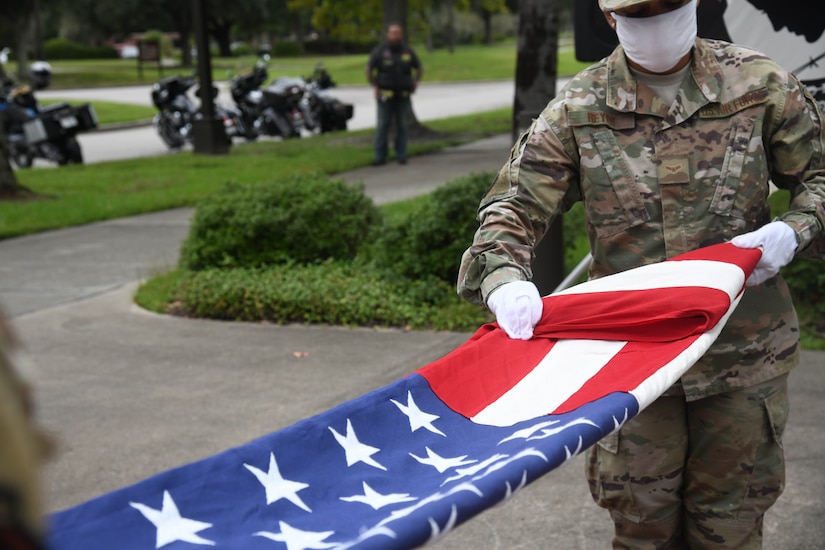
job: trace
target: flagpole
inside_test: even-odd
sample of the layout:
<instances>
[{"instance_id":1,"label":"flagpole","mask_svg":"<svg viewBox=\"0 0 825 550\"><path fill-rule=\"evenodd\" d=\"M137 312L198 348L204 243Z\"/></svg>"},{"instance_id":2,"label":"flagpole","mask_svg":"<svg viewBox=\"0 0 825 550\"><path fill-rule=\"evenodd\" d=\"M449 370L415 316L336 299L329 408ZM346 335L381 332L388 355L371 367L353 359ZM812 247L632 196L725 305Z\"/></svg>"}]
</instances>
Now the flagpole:
<instances>
[{"instance_id":1,"label":"flagpole","mask_svg":"<svg viewBox=\"0 0 825 550\"><path fill-rule=\"evenodd\" d=\"M559 292L573 285L586 271L589 267L592 261L592 255L589 251L586 255L553 291L553 293Z\"/></svg>"}]
</instances>

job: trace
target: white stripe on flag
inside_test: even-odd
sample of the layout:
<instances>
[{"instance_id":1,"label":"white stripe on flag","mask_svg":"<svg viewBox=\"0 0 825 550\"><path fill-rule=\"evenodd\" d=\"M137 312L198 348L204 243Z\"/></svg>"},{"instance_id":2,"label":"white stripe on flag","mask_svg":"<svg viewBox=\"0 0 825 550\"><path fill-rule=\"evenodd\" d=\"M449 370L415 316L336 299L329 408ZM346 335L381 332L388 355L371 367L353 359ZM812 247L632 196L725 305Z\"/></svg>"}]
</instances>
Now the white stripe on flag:
<instances>
[{"instance_id":1,"label":"white stripe on flag","mask_svg":"<svg viewBox=\"0 0 825 550\"><path fill-rule=\"evenodd\" d=\"M692 366L704 355L716 339L740 301L742 296L740 295L733 300L728 311L712 329L704 333L676 357L647 378L636 388L629 392L639 401L639 411L643 410L676 382L686 371L685 365Z\"/></svg>"},{"instance_id":2,"label":"white stripe on flag","mask_svg":"<svg viewBox=\"0 0 825 550\"><path fill-rule=\"evenodd\" d=\"M563 295L636 290L650 290L659 288L700 287L712 288L726 292L733 299L739 292L745 280L743 270L737 265L724 262L705 260L683 260L662 262L644 266L602 278L589 281L559 292L554 295Z\"/></svg>"},{"instance_id":3,"label":"white stripe on flag","mask_svg":"<svg viewBox=\"0 0 825 550\"><path fill-rule=\"evenodd\" d=\"M482 410L472 418L473 422L500 427L510 426L520 421L549 414L566 401L594 375L600 371L624 346L626 342L594 340L560 340L554 344L548 353L534 369L503 395Z\"/></svg>"}]
</instances>

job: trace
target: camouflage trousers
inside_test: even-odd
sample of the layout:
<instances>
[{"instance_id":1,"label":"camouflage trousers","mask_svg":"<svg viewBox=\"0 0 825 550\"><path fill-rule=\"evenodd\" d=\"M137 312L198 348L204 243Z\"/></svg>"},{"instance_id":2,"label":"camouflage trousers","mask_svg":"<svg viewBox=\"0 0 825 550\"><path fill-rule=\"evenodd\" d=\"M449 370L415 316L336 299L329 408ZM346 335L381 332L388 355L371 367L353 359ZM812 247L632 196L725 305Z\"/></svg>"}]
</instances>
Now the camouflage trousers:
<instances>
[{"instance_id":1,"label":"camouflage trousers","mask_svg":"<svg viewBox=\"0 0 825 550\"><path fill-rule=\"evenodd\" d=\"M613 549L758 549L762 547L762 522L765 511L772 506L784 488L785 474L782 436L788 414L787 378L787 374L748 388L687 403L682 395L661 397L618 431L588 450L586 472L592 496L598 505L608 509L615 525Z\"/></svg>"}]
</instances>

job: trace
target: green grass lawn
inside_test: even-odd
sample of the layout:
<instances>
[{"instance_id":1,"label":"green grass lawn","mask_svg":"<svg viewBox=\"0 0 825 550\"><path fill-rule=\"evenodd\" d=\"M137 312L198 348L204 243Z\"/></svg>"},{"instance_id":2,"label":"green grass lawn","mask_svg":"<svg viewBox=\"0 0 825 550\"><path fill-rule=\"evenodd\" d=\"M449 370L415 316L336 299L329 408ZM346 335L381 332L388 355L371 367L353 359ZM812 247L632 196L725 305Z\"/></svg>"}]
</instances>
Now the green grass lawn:
<instances>
[{"instance_id":1,"label":"green grass lawn","mask_svg":"<svg viewBox=\"0 0 825 550\"><path fill-rule=\"evenodd\" d=\"M262 183L289 174L317 171L333 174L368 165L372 159L372 129L352 132L322 135L296 140L235 144L227 155L211 156L182 152L174 155L83 165L73 165L52 169L21 170L17 172L18 182L39 195L35 200L0 201L0 239L47 230L194 204L229 181ZM427 127L437 131L437 137L410 142L410 154L419 154L447 146L509 131L511 120L510 108L491 112L428 122Z\"/></svg>"},{"instance_id":2,"label":"green grass lawn","mask_svg":"<svg viewBox=\"0 0 825 550\"><path fill-rule=\"evenodd\" d=\"M90 103L94 109L97 116L99 125L103 125L147 120L151 119L157 111L154 107L103 101L81 101L61 99L40 100L40 102L44 106L62 102L67 102L74 106L86 103Z\"/></svg>"},{"instance_id":3,"label":"green grass lawn","mask_svg":"<svg viewBox=\"0 0 825 550\"><path fill-rule=\"evenodd\" d=\"M444 49L427 52L423 46L415 46L424 67L424 81L436 82L510 79L514 77L516 64L516 41L510 40L488 45L473 45L459 46L453 54ZM144 64L142 79L135 60L112 59L108 60L60 60L50 61L54 71L51 88L56 89L145 84L155 82L162 76L194 73L195 67L186 68L178 66L164 67L159 71L156 65ZM364 70L367 56L363 54L351 55L302 56L298 57L273 57L268 63L270 79L280 76L308 76L319 61L325 65L337 83L343 85L365 84ZM234 58L212 58L213 80L225 80L235 74L249 70L257 59L250 56ZM566 44L559 48L558 75L571 76L589 64L576 61L572 48Z\"/></svg>"}]
</instances>

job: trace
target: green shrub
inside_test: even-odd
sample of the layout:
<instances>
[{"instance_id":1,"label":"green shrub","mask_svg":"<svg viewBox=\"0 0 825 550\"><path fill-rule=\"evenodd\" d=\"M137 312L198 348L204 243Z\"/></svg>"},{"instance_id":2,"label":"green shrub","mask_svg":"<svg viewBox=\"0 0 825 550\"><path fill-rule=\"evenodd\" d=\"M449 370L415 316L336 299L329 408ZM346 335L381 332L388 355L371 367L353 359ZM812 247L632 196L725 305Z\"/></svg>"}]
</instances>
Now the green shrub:
<instances>
[{"instance_id":1,"label":"green shrub","mask_svg":"<svg viewBox=\"0 0 825 550\"><path fill-rule=\"evenodd\" d=\"M361 188L349 185L342 180L331 180L323 174L299 174L264 184L246 184L230 183L198 205L188 236L182 246L181 265L194 271L215 267L253 267L285 263L291 261L304 264L322 261L330 258L346 259L355 257L362 243L380 220L380 213Z\"/></svg>"},{"instance_id":2,"label":"green shrub","mask_svg":"<svg viewBox=\"0 0 825 550\"><path fill-rule=\"evenodd\" d=\"M295 57L303 54L301 45L295 41L279 41L274 44L273 55L277 57Z\"/></svg>"},{"instance_id":3,"label":"green shrub","mask_svg":"<svg viewBox=\"0 0 825 550\"><path fill-rule=\"evenodd\" d=\"M432 300L422 302L420 293L408 292L406 285L386 279L382 274L356 262L348 261L342 262L328 261L320 264L304 265L290 263L274 267L255 269L213 269L185 273L174 295L184 309L178 313L199 317L244 321L268 321L284 324L292 322L352 326L374 326L471 331L490 319L484 310L460 301L448 284L440 281L430 282L437 286L431 290Z\"/></svg>"},{"instance_id":4,"label":"green shrub","mask_svg":"<svg viewBox=\"0 0 825 550\"><path fill-rule=\"evenodd\" d=\"M376 264L405 278L418 279L430 276L452 284L456 282L461 255L472 242L473 236L478 227L477 210L482 196L492 180L493 174L474 174L452 181L436 190L416 205L408 218L389 224L383 229L372 250L373 258Z\"/></svg>"},{"instance_id":5,"label":"green shrub","mask_svg":"<svg viewBox=\"0 0 825 550\"><path fill-rule=\"evenodd\" d=\"M170 37L166 34L159 30L148 30L140 37L144 40L149 41L155 41L159 44L161 56L165 58L173 57L174 53L174 46Z\"/></svg>"},{"instance_id":6,"label":"green shrub","mask_svg":"<svg viewBox=\"0 0 825 550\"><path fill-rule=\"evenodd\" d=\"M240 44L233 48L232 51L233 55L237 57L241 57L256 56L260 54L259 49L248 44Z\"/></svg>"},{"instance_id":7,"label":"green shrub","mask_svg":"<svg viewBox=\"0 0 825 550\"><path fill-rule=\"evenodd\" d=\"M803 332L820 339L825 337L825 272L822 261L802 258L796 258L788 265L782 269L782 274L790 289L793 299L798 311Z\"/></svg>"},{"instance_id":8,"label":"green shrub","mask_svg":"<svg viewBox=\"0 0 825 550\"><path fill-rule=\"evenodd\" d=\"M305 42L304 46L306 54L317 55L333 55L356 54L369 54L378 43L378 41L371 37L366 37L363 42L331 39L327 38L321 38L314 40L309 40Z\"/></svg>"},{"instance_id":9,"label":"green shrub","mask_svg":"<svg viewBox=\"0 0 825 550\"><path fill-rule=\"evenodd\" d=\"M92 47L83 45L69 40L58 38L54 38L44 42L44 54L47 59L51 60L74 59L111 59L120 57L116 49L109 47Z\"/></svg>"}]
</instances>

